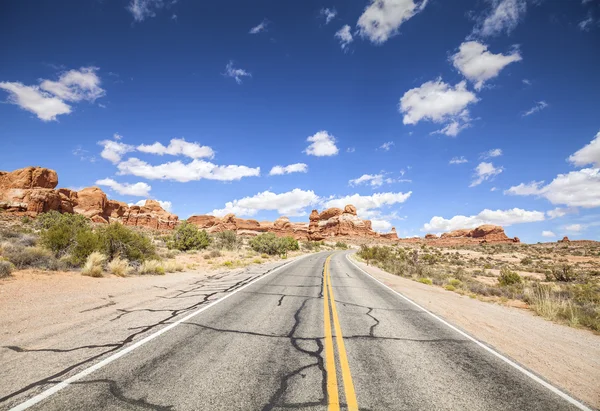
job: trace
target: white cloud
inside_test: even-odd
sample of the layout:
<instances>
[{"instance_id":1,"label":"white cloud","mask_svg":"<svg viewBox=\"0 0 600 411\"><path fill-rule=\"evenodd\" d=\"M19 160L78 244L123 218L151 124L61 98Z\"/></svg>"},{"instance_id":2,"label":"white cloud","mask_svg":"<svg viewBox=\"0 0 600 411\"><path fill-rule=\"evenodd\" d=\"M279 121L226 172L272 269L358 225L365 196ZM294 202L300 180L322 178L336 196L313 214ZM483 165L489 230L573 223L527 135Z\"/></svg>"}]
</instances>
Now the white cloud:
<instances>
[{"instance_id":1,"label":"white cloud","mask_svg":"<svg viewBox=\"0 0 600 411\"><path fill-rule=\"evenodd\" d=\"M509 54L494 54L488 51L488 46L476 41L468 41L461 44L458 52L450 58L455 68L459 70L466 78L473 82L476 90L480 90L483 86L485 82L499 75L500 71L510 63L517 62L522 60L520 53L516 50Z\"/></svg>"},{"instance_id":2,"label":"white cloud","mask_svg":"<svg viewBox=\"0 0 600 411\"><path fill-rule=\"evenodd\" d=\"M223 74L224 76L234 78L237 84L242 84L242 78L245 77L252 77L251 73L250 73L243 69L235 68L233 66L233 61L229 61L229 62L226 67L226 72Z\"/></svg>"},{"instance_id":3,"label":"white cloud","mask_svg":"<svg viewBox=\"0 0 600 411\"><path fill-rule=\"evenodd\" d=\"M592 141L569 157L568 161L577 166L584 166L590 164L594 165L596 167L600 167L600 132L598 132Z\"/></svg>"},{"instance_id":4,"label":"white cloud","mask_svg":"<svg viewBox=\"0 0 600 411\"><path fill-rule=\"evenodd\" d=\"M554 232L550 231L543 230L541 234L543 236L541 237L553 238L551 237L556 237L556 234Z\"/></svg>"},{"instance_id":5,"label":"white cloud","mask_svg":"<svg viewBox=\"0 0 600 411\"><path fill-rule=\"evenodd\" d=\"M95 184L101 186L105 186L110 188L118 193L122 195L126 195L144 197L148 196L152 186L142 182L132 184L124 183L120 183L114 180L109 178L104 178L106 179L97 180Z\"/></svg>"},{"instance_id":6,"label":"white cloud","mask_svg":"<svg viewBox=\"0 0 600 411\"><path fill-rule=\"evenodd\" d=\"M129 152L136 150L134 146L122 143L118 141L108 140L98 141L98 144L104 147L101 153L101 157L110 161L114 164L118 163L121 160L122 156ZM115 134L116 137L119 134Z\"/></svg>"},{"instance_id":7,"label":"white cloud","mask_svg":"<svg viewBox=\"0 0 600 411\"><path fill-rule=\"evenodd\" d=\"M436 216L431 219L429 223L424 224L422 231L431 232L442 232L460 229L468 229L475 228L481 225L490 224L504 226L509 226L515 224L543 221L545 218L543 212L537 211L529 211L517 208L506 210L493 210L485 209L478 214L473 216L458 215L448 219L442 217Z\"/></svg>"},{"instance_id":8,"label":"white cloud","mask_svg":"<svg viewBox=\"0 0 600 411\"><path fill-rule=\"evenodd\" d=\"M547 199L553 204L563 204L572 207L582 207L587 208L600 207L600 168L587 168L576 171L572 171L567 174L559 174L552 182L543 187L543 181L538 182L524 183L511 187L503 193L505 194L526 196L531 195L535 195L543 197Z\"/></svg>"},{"instance_id":9,"label":"white cloud","mask_svg":"<svg viewBox=\"0 0 600 411\"><path fill-rule=\"evenodd\" d=\"M546 212L547 216L551 219L559 218L564 216L568 214L573 214L578 212L578 209L574 207L565 208L561 208L559 207L554 209Z\"/></svg>"},{"instance_id":10,"label":"white cloud","mask_svg":"<svg viewBox=\"0 0 600 411\"><path fill-rule=\"evenodd\" d=\"M376 44L381 44L397 34L401 25L423 9L426 5L428 0L417 1L413 0L370 0L370 4L367 6L357 22L358 31L362 37L366 37L372 42Z\"/></svg>"},{"instance_id":11,"label":"white cloud","mask_svg":"<svg viewBox=\"0 0 600 411\"><path fill-rule=\"evenodd\" d=\"M355 186L363 184L369 184L373 188L379 187L386 183L390 184L395 182L395 180L391 178L385 178L384 174L379 174L373 175L365 174L358 178L349 180L349 186Z\"/></svg>"},{"instance_id":12,"label":"white cloud","mask_svg":"<svg viewBox=\"0 0 600 411\"><path fill-rule=\"evenodd\" d=\"M392 227L392 225L389 221L380 219L370 219L373 230L381 233L390 231Z\"/></svg>"},{"instance_id":13,"label":"white cloud","mask_svg":"<svg viewBox=\"0 0 600 411\"><path fill-rule=\"evenodd\" d=\"M202 158L213 158L215 153L211 147L206 146L202 146L198 143L194 142L188 142L184 139L172 139L167 147L160 143L156 142L150 145L140 145L136 148L139 151L152 154L162 155L167 154L176 156L181 155L195 159Z\"/></svg>"},{"instance_id":14,"label":"white cloud","mask_svg":"<svg viewBox=\"0 0 600 411\"><path fill-rule=\"evenodd\" d=\"M532 86L530 85L532 84L530 80L526 79L522 79L522 83L528 86Z\"/></svg>"},{"instance_id":15,"label":"white cloud","mask_svg":"<svg viewBox=\"0 0 600 411\"><path fill-rule=\"evenodd\" d=\"M496 167L491 163L485 162L481 162L475 169L474 179L469 187L473 187L479 185L484 181L492 179L498 174L502 173L503 169L502 167Z\"/></svg>"},{"instance_id":16,"label":"white cloud","mask_svg":"<svg viewBox=\"0 0 600 411\"><path fill-rule=\"evenodd\" d=\"M492 4L492 8L485 18L474 28L473 33L484 37L497 35L503 32L510 33L518 24L526 12L526 0L487 0Z\"/></svg>"},{"instance_id":17,"label":"white cloud","mask_svg":"<svg viewBox=\"0 0 600 411\"><path fill-rule=\"evenodd\" d=\"M276 210L280 215L295 216L301 216L306 214L305 208L318 203L319 198L312 190L306 191L296 188L291 191L278 194L269 191L265 191L257 194L251 197L246 197L227 202L223 209L215 209L209 214L217 216L223 216L230 213L236 214L238 216L252 216L262 210Z\"/></svg>"},{"instance_id":18,"label":"white cloud","mask_svg":"<svg viewBox=\"0 0 600 411\"><path fill-rule=\"evenodd\" d=\"M156 15L156 11L164 6L163 0L131 0L126 9L131 12L136 22L140 22L149 17L153 17Z\"/></svg>"},{"instance_id":19,"label":"white cloud","mask_svg":"<svg viewBox=\"0 0 600 411\"><path fill-rule=\"evenodd\" d=\"M404 114L403 121L404 124L416 124L422 120L429 120L438 123L450 123L450 126L438 132L451 135L456 134L470 121L467 106L478 101L476 95L467 89L465 81L460 82L453 87L439 78L434 81L427 82L418 87L407 91L400 100L399 111Z\"/></svg>"},{"instance_id":20,"label":"white cloud","mask_svg":"<svg viewBox=\"0 0 600 411\"><path fill-rule=\"evenodd\" d=\"M172 201L168 201L154 200L157 201L164 210L171 212L172 210ZM145 206L146 202L146 200L141 200L135 203L131 203L127 204L130 206L135 205L142 207L140 206Z\"/></svg>"},{"instance_id":21,"label":"white cloud","mask_svg":"<svg viewBox=\"0 0 600 411\"><path fill-rule=\"evenodd\" d=\"M564 227L565 230L568 231L576 233L583 231L585 227L583 225L579 224L572 224Z\"/></svg>"},{"instance_id":22,"label":"white cloud","mask_svg":"<svg viewBox=\"0 0 600 411\"><path fill-rule=\"evenodd\" d=\"M308 155L321 156L330 156L337 155L339 151L338 147L335 144L335 138L326 131L322 130L313 135L308 137L307 141L311 143L304 152Z\"/></svg>"},{"instance_id":23,"label":"white cloud","mask_svg":"<svg viewBox=\"0 0 600 411\"><path fill-rule=\"evenodd\" d=\"M469 161L463 156L459 156L461 157L453 157L449 162L449 164L461 164L466 163Z\"/></svg>"},{"instance_id":24,"label":"white cloud","mask_svg":"<svg viewBox=\"0 0 600 411\"><path fill-rule=\"evenodd\" d=\"M523 117L525 117L540 111L548 107L548 104L544 101L538 101L540 102L536 102L534 106L530 109L522 114Z\"/></svg>"},{"instance_id":25,"label":"white cloud","mask_svg":"<svg viewBox=\"0 0 600 411\"><path fill-rule=\"evenodd\" d=\"M71 107L60 99L42 91L36 86L26 86L18 82L0 82L0 88L5 90L10 93L8 100L9 103L17 105L23 109L36 114L39 119L43 121L54 121L58 115L71 113Z\"/></svg>"},{"instance_id":26,"label":"white cloud","mask_svg":"<svg viewBox=\"0 0 600 411\"><path fill-rule=\"evenodd\" d=\"M327 8L324 8L320 10L320 15L325 18L325 24L327 24L336 17L337 13L336 9L335 8L331 9Z\"/></svg>"},{"instance_id":27,"label":"white cloud","mask_svg":"<svg viewBox=\"0 0 600 411\"><path fill-rule=\"evenodd\" d=\"M583 31L589 31L594 22L594 20L591 14L588 14L588 17L580 22L578 25L579 29Z\"/></svg>"},{"instance_id":28,"label":"white cloud","mask_svg":"<svg viewBox=\"0 0 600 411\"><path fill-rule=\"evenodd\" d=\"M286 166L282 166L278 165L273 167L268 175L280 175L294 173L298 172L303 173L307 173L308 169L307 165L303 163L297 163Z\"/></svg>"},{"instance_id":29,"label":"white cloud","mask_svg":"<svg viewBox=\"0 0 600 411\"><path fill-rule=\"evenodd\" d=\"M58 81L40 79L40 86L27 86L19 82L0 82L0 88L10 92L8 102L16 105L35 114L43 121L55 121L57 116L71 113L72 107L65 102L78 102L84 100L92 102L105 95L105 91L100 86L101 81L96 72L98 68L90 66L68 71L61 74Z\"/></svg>"},{"instance_id":30,"label":"white cloud","mask_svg":"<svg viewBox=\"0 0 600 411\"><path fill-rule=\"evenodd\" d=\"M382 144L379 148L385 151L390 151L388 150L392 149L390 148L396 144L392 141L390 141Z\"/></svg>"},{"instance_id":31,"label":"white cloud","mask_svg":"<svg viewBox=\"0 0 600 411\"><path fill-rule=\"evenodd\" d=\"M70 70L61 74L58 81L44 80L40 83L40 88L48 92L65 101L76 102L84 100L92 102L106 94L105 90L100 87L101 81L97 74L98 67L83 67L78 70Z\"/></svg>"},{"instance_id":32,"label":"white cloud","mask_svg":"<svg viewBox=\"0 0 600 411\"><path fill-rule=\"evenodd\" d=\"M372 210L378 209L384 206L388 206L396 204L403 203L411 196L412 192L404 193L400 192L396 193L390 192L385 193L377 193L367 196L356 194L338 198L327 199L324 203L325 208L337 207L343 209L346 205L350 204L354 205L357 209L358 214L364 218L368 218L369 216L378 215L378 213L374 214Z\"/></svg>"},{"instance_id":33,"label":"white cloud","mask_svg":"<svg viewBox=\"0 0 600 411\"><path fill-rule=\"evenodd\" d=\"M434 131L430 133L431 135L438 134L443 134L451 137L455 137L462 131L467 128L471 127L470 121L470 117L468 116L468 112L465 111L465 115L463 119L458 118L453 120L441 129Z\"/></svg>"},{"instance_id":34,"label":"white cloud","mask_svg":"<svg viewBox=\"0 0 600 411\"><path fill-rule=\"evenodd\" d=\"M491 186L490 191L493 192L497 191L497 187L492 187Z\"/></svg>"},{"instance_id":35,"label":"white cloud","mask_svg":"<svg viewBox=\"0 0 600 411\"><path fill-rule=\"evenodd\" d=\"M353 42L353 37L350 30L351 30L349 25L344 25L341 29L336 32L334 36L338 39L339 39L342 50L347 51L348 49L349 44Z\"/></svg>"},{"instance_id":36,"label":"white cloud","mask_svg":"<svg viewBox=\"0 0 600 411\"><path fill-rule=\"evenodd\" d=\"M134 175L149 179L172 180L180 182L186 182L204 179L223 181L230 181L239 180L244 177L260 176L260 167L252 168L241 165L216 165L210 162L196 159L189 163L185 164L180 161L170 162L154 166L136 158L129 158L128 160L118 164L119 174L124 175Z\"/></svg>"},{"instance_id":37,"label":"white cloud","mask_svg":"<svg viewBox=\"0 0 600 411\"><path fill-rule=\"evenodd\" d=\"M256 26L252 27L249 32L251 34L257 34L261 32L267 31L266 26L267 28L268 22L265 18L261 23Z\"/></svg>"},{"instance_id":38,"label":"white cloud","mask_svg":"<svg viewBox=\"0 0 600 411\"><path fill-rule=\"evenodd\" d=\"M483 153L481 153L480 158L483 159L487 159L502 156L503 152L502 149L498 148L494 149L490 149L490 150Z\"/></svg>"},{"instance_id":39,"label":"white cloud","mask_svg":"<svg viewBox=\"0 0 600 411\"><path fill-rule=\"evenodd\" d=\"M346 152L351 153L353 153L357 150L353 147L348 147L346 151Z\"/></svg>"}]
</instances>

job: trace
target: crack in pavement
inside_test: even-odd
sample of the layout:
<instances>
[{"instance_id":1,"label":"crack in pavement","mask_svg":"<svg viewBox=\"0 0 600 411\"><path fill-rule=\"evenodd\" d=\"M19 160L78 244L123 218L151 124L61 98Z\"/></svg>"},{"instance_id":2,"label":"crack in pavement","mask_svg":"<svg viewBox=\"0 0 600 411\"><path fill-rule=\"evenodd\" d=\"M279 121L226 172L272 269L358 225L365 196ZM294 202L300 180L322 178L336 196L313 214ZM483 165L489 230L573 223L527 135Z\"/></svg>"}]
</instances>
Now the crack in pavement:
<instances>
[{"instance_id":1,"label":"crack in pavement","mask_svg":"<svg viewBox=\"0 0 600 411\"><path fill-rule=\"evenodd\" d=\"M380 321L370 313L373 311L373 308L369 308L369 309L366 314L368 316L372 318L375 322L375 324L374 324L370 327L369 334L371 337L375 337L374 334L374 330L380 323Z\"/></svg>"},{"instance_id":2,"label":"crack in pavement","mask_svg":"<svg viewBox=\"0 0 600 411\"><path fill-rule=\"evenodd\" d=\"M284 293L282 296L281 294L281 298L278 301L278 302L277 306L281 306L283 300L286 295Z\"/></svg>"},{"instance_id":3,"label":"crack in pavement","mask_svg":"<svg viewBox=\"0 0 600 411\"><path fill-rule=\"evenodd\" d=\"M114 305L116 305L116 302L111 300L106 304L105 304L95 307L83 310L78 313L83 313L96 310Z\"/></svg>"},{"instance_id":4,"label":"crack in pavement","mask_svg":"<svg viewBox=\"0 0 600 411\"><path fill-rule=\"evenodd\" d=\"M153 404L143 399L136 399L127 397L119 387L116 381L109 379L94 379L96 380L83 381L79 381L72 383L75 385L84 385L91 384L104 383L108 384L109 391L112 396L118 400L127 404L132 405L137 408L160 411L171 411L175 408L172 406L164 406L156 404Z\"/></svg>"}]
</instances>

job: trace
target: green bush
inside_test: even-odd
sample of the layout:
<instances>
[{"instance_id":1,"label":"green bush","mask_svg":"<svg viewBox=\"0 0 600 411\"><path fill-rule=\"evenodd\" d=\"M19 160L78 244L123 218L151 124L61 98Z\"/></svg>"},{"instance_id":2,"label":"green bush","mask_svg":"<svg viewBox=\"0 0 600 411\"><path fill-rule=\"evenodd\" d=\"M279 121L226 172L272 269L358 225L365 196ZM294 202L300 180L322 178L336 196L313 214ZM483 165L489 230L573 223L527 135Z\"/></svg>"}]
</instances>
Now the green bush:
<instances>
[{"instance_id":1,"label":"green bush","mask_svg":"<svg viewBox=\"0 0 600 411\"><path fill-rule=\"evenodd\" d=\"M9 276L12 272L14 268L13 264L8 261L0 260L0 278L4 278Z\"/></svg>"},{"instance_id":2,"label":"green bush","mask_svg":"<svg viewBox=\"0 0 600 411\"><path fill-rule=\"evenodd\" d=\"M211 240L205 230L199 230L198 227L193 224L184 221L175 229L171 239L167 243L167 247L171 249L176 249L181 251L198 250L207 248L210 244Z\"/></svg>"},{"instance_id":3,"label":"green bush","mask_svg":"<svg viewBox=\"0 0 600 411\"><path fill-rule=\"evenodd\" d=\"M500 275L498 279L498 283L502 286L508 286L522 283L522 279L518 273L511 271L506 267L502 267L500 271Z\"/></svg>"},{"instance_id":4,"label":"green bush","mask_svg":"<svg viewBox=\"0 0 600 411\"><path fill-rule=\"evenodd\" d=\"M99 246L99 250L111 260L118 256L125 258L130 261L141 261L157 257L156 249L150 238L127 227L119 223L115 222L102 227L98 228L96 233L98 237ZM90 238L89 246L93 245L93 240Z\"/></svg>"},{"instance_id":5,"label":"green bush","mask_svg":"<svg viewBox=\"0 0 600 411\"><path fill-rule=\"evenodd\" d=\"M73 266L78 267L85 263L87 259L93 252L101 249L101 244L99 236L94 232L90 230L81 230L76 234L74 243L69 251L68 260L69 264Z\"/></svg>"},{"instance_id":6,"label":"green bush","mask_svg":"<svg viewBox=\"0 0 600 411\"><path fill-rule=\"evenodd\" d=\"M419 278L417 281L424 284L428 285L432 285L433 283L431 279L427 278Z\"/></svg>"},{"instance_id":7,"label":"green bush","mask_svg":"<svg viewBox=\"0 0 600 411\"><path fill-rule=\"evenodd\" d=\"M348 245L346 243L339 241L335 243L335 248L339 249L346 250L348 249Z\"/></svg>"},{"instance_id":8,"label":"green bush","mask_svg":"<svg viewBox=\"0 0 600 411\"><path fill-rule=\"evenodd\" d=\"M53 252L56 257L66 254L75 243L78 233L85 231L91 232L91 228L88 221L84 216L76 214L62 214L56 211L52 211L40 215L36 221L36 225L41 229L40 234L41 245Z\"/></svg>"},{"instance_id":9,"label":"green bush","mask_svg":"<svg viewBox=\"0 0 600 411\"><path fill-rule=\"evenodd\" d=\"M233 251L234 250L238 250L242 244L242 240L238 236L236 232L232 230L227 230L222 232L214 234L214 247L218 249L225 249Z\"/></svg>"},{"instance_id":10,"label":"green bush","mask_svg":"<svg viewBox=\"0 0 600 411\"><path fill-rule=\"evenodd\" d=\"M61 269L61 264L50 251L39 247L28 247L10 246L3 249L3 256L14 265L17 269L34 268L55 271Z\"/></svg>"},{"instance_id":11,"label":"green bush","mask_svg":"<svg viewBox=\"0 0 600 411\"><path fill-rule=\"evenodd\" d=\"M549 281L570 282L576 280L576 275L574 271L571 266L566 264L558 268L553 269L550 276L547 276Z\"/></svg>"},{"instance_id":12,"label":"green bush","mask_svg":"<svg viewBox=\"0 0 600 411\"><path fill-rule=\"evenodd\" d=\"M281 238L272 233L267 233L258 235L250 240L249 244L252 249L257 252L270 255L279 255L286 256L288 251L297 250L299 249L298 241L291 237L283 237Z\"/></svg>"}]
</instances>

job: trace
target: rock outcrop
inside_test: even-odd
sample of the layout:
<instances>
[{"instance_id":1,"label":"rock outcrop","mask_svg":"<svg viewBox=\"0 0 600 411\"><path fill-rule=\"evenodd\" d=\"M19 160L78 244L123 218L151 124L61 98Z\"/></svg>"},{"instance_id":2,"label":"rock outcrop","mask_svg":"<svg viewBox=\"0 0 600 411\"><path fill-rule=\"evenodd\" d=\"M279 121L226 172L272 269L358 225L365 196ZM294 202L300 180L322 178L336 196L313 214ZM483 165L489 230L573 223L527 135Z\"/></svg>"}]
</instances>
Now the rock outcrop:
<instances>
[{"instance_id":1,"label":"rock outcrop","mask_svg":"<svg viewBox=\"0 0 600 411\"><path fill-rule=\"evenodd\" d=\"M476 244L483 243L490 243L494 244L505 243L520 243L520 239L518 237L510 238L506 235L503 227L492 225L482 225L473 229L460 229L444 233L442 233L439 237L433 234L426 234L424 240L427 241L435 241L435 244L444 246L449 245ZM400 241L414 242L414 239L404 239Z\"/></svg>"},{"instance_id":2,"label":"rock outcrop","mask_svg":"<svg viewBox=\"0 0 600 411\"><path fill-rule=\"evenodd\" d=\"M557 242L562 243L566 243L570 242L570 239L566 236L564 236L562 240L558 240Z\"/></svg>"},{"instance_id":3,"label":"rock outcrop","mask_svg":"<svg viewBox=\"0 0 600 411\"><path fill-rule=\"evenodd\" d=\"M376 238L392 240L398 240L395 228L388 234L380 234L372 230L371 221L361 219L357 216L355 206L347 205L344 209L336 208L329 208L320 213L316 210L312 210L308 223L298 223L292 222L286 217L281 217L273 222L240 219L231 214L225 216L221 218L206 215L192 216L187 221L196 225L200 228L205 229L209 232L219 232L227 230L232 230L245 235L255 235L265 232L272 232L279 236L291 236L297 239L320 241L330 238L343 237L354 238Z\"/></svg>"},{"instance_id":4,"label":"rock outcrop","mask_svg":"<svg viewBox=\"0 0 600 411\"><path fill-rule=\"evenodd\" d=\"M33 216L43 212L56 211L64 213L74 213L84 215L92 221L98 223L106 223L114 221L121 221L124 225L139 226L156 229L172 229L178 224L178 217L164 210L156 200L147 200L144 206L129 206L124 203L108 199L105 193L98 187L90 187L77 191L65 188L55 189L58 184L58 177L56 171L40 167L28 167L10 172L0 172L0 208L12 212L21 212Z\"/></svg>"}]
</instances>

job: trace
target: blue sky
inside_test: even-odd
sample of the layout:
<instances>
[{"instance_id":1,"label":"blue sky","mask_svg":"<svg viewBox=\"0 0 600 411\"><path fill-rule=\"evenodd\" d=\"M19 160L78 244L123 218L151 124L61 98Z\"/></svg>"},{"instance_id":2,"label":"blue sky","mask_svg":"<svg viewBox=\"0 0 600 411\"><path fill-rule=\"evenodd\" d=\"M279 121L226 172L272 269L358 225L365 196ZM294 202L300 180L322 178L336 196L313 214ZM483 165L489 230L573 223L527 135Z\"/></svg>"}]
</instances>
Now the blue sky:
<instances>
[{"instance_id":1,"label":"blue sky","mask_svg":"<svg viewBox=\"0 0 600 411\"><path fill-rule=\"evenodd\" d=\"M150 198L170 202L171 210L182 218L197 214L234 212L242 218L273 219L285 214L295 221L306 221L311 209L351 203L383 233L395 225L400 236L413 236L488 223L504 225L508 234L527 242L552 241L563 236L600 240L600 81L600 3L593 0L472 0L468 1L414 0L200 2L189 0L91 0L60 2L23 0L0 5L0 42L4 58L0 68L0 170L11 170L35 164L57 170L61 187L79 188L99 184L111 198L131 203Z\"/></svg>"}]
</instances>

